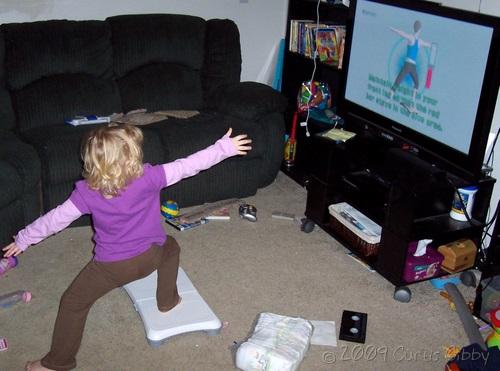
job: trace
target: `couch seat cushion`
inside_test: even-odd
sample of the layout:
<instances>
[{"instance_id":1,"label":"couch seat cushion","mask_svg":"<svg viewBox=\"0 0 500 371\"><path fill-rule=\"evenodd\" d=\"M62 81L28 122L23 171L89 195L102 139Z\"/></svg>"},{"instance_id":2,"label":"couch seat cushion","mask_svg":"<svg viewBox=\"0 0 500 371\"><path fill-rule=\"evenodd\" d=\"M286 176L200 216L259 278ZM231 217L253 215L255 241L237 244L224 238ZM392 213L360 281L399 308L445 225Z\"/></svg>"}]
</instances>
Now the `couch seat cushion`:
<instances>
[{"instance_id":1,"label":"couch seat cushion","mask_svg":"<svg viewBox=\"0 0 500 371\"><path fill-rule=\"evenodd\" d=\"M44 21L3 24L1 28L5 39L5 82L12 98L12 102L16 112L17 128L22 131L35 128L62 124L64 120L79 115L107 115L121 111L120 93L113 75L113 53L110 28L108 22L93 20L72 21L66 20L49 20Z\"/></svg>"},{"instance_id":2,"label":"couch seat cushion","mask_svg":"<svg viewBox=\"0 0 500 371\"><path fill-rule=\"evenodd\" d=\"M5 160L0 160L0 190L1 188L0 197L0 209L8 205L17 199L22 197L23 191L23 181L19 173L15 167L9 162Z\"/></svg>"},{"instance_id":3,"label":"couch seat cushion","mask_svg":"<svg viewBox=\"0 0 500 371\"><path fill-rule=\"evenodd\" d=\"M201 112L200 114L189 119L176 119L172 118L147 126L148 130L153 130L157 132L163 143L165 152L164 162L168 162L185 157L212 144L224 135L231 126L233 130L232 135L247 134L252 140L252 149L245 157L246 159L261 158L264 152L266 140L259 125L253 122L213 112Z\"/></svg>"},{"instance_id":4,"label":"couch seat cushion","mask_svg":"<svg viewBox=\"0 0 500 371\"><path fill-rule=\"evenodd\" d=\"M40 161L34 148L28 144L23 142L13 133L9 131L0 129L0 161L5 162L2 166L6 173L1 170L0 175L8 179L7 175L10 171L6 169L13 169L21 181L16 185L20 191L28 192L33 190L33 188L38 187L41 173L40 165Z\"/></svg>"},{"instance_id":5,"label":"couch seat cushion","mask_svg":"<svg viewBox=\"0 0 500 371\"><path fill-rule=\"evenodd\" d=\"M69 181L74 181L81 178L82 164L80 153L81 142L83 135L97 125L86 125L74 127L70 125L65 124L63 125L54 126L43 128L36 128L23 132L23 137L36 148L41 160L43 168L43 184L57 184ZM144 158L146 162L159 163L163 157L163 152L161 147L159 138L151 131L144 130Z\"/></svg>"}]
</instances>

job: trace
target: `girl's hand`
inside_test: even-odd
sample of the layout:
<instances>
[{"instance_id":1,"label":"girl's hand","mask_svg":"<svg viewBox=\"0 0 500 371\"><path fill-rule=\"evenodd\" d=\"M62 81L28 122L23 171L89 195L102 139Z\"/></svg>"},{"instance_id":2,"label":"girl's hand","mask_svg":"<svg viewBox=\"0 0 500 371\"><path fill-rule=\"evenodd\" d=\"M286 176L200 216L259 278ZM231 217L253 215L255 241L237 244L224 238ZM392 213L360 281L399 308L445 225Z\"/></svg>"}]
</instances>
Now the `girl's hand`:
<instances>
[{"instance_id":1,"label":"girl's hand","mask_svg":"<svg viewBox=\"0 0 500 371\"><path fill-rule=\"evenodd\" d=\"M253 148L248 144L252 144L252 140L248 138L247 134L242 134L231 138L232 142L236 149L238 155L246 155L248 151L249 151ZM230 137L232 133L232 128L229 128L227 132L224 136L225 137Z\"/></svg>"},{"instance_id":2,"label":"girl's hand","mask_svg":"<svg viewBox=\"0 0 500 371\"><path fill-rule=\"evenodd\" d=\"M1 250L5 251L4 256L5 257L16 256L20 255L23 251L17 246L15 242L13 242Z\"/></svg>"}]
</instances>

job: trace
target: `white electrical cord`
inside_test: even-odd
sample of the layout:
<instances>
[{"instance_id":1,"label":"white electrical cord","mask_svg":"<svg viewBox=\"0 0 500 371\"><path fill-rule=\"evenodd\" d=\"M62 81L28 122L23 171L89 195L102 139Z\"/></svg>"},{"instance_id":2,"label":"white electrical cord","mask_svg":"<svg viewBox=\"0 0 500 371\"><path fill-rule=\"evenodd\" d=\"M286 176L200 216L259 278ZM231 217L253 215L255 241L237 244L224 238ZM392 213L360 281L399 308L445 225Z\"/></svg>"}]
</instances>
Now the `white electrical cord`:
<instances>
[{"instance_id":1,"label":"white electrical cord","mask_svg":"<svg viewBox=\"0 0 500 371\"><path fill-rule=\"evenodd\" d=\"M500 127L499 127L490 147L490 152L487 158L487 160L485 164L487 166L492 166L494 162L494 152L497 141L500 135Z\"/></svg>"},{"instance_id":2,"label":"white electrical cord","mask_svg":"<svg viewBox=\"0 0 500 371\"><path fill-rule=\"evenodd\" d=\"M318 0L316 8L316 23L315 36L316 40L314 40L313 64L314 65L312 74L309 82L311 89L306 86L306 88L309 92L310 96L307 106L307 113L305 121L300 123L300 127L301 126L305 127L307 137L310 137L310 133L308 129L308 122L310 115L310 108L309 103L313 97L312 86L317 67L317 60L316 62L317 54L317 32L319 28L319 9L321 1L322 0Z\"/></svg>"}]
</instances>

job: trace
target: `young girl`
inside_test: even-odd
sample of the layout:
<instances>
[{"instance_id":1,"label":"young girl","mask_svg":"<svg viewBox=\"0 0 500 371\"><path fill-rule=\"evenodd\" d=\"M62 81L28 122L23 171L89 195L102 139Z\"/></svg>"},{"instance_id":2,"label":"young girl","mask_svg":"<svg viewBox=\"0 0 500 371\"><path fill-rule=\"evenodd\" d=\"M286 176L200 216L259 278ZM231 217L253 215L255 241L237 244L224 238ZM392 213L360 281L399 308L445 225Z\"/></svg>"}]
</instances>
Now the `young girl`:
<instances>
[{"instance_id":1,"label":"young girl","mask_svg":"<svg viewBox=\"0 0 500 371\"><path fill-rule=\"evenodd\" d=\"M95 247L93 260L86 265L62 296L53 334L51 349L47 355L40 360L26 363L26 370L67 370L76 367L76 355L80 345L88 312L95 301L113 289L147 276L154 271L158 270L157 303L159 311L167 312L180 302L176 284L180 249L174 238L165 234L160 218L160 189L205 170L231 156L244 155L252 148L246 134L231 137L232 128L214 144L186 158L156 166L142 163L143 157L142 149L143 135L139 128L128 125L110 125L93 129L83 142L82 155L84 163L83 180L76 182L75 189L66 201L35 221L17 234L14 242L3 248L5 257L20 255L30 245L38 243L47 237L62 230L83 214L90 214L93 221Z\"/></svg>"}]
</instances>

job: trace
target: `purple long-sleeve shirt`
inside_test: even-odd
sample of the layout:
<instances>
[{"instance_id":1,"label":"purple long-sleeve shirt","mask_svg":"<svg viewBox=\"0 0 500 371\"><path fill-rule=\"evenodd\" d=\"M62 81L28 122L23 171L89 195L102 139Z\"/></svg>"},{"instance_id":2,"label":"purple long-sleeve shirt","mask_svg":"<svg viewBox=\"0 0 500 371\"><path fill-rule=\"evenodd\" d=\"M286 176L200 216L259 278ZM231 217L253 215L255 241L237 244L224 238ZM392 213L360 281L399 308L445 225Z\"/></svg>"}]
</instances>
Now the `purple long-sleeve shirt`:
<instances>
[{"instance_id":1,"label":"purple long-sleeve shirt","mask_svg":"<svg viewBox=\"0 0 500 371\"><path fill-rule=\"evenodd\" d=\"M84 214L91 214L95 231L94 236L95 246L94 259L98 261L116 261L128 259L138 255L145 251L153 244L161 245L167 240L160 215L160 189L172 185L184 178L192 176L238 153L230 137L223 137L207 148L185 158L161 165L144 164L144 171L142 176L136 179L122 191L119 195L109 199L104 197L98 192L89 188L85 180L76 182L74 191L66 201L36 220L18 233L15 239L17 246L24 251L30 245L35 244L49 236L60 231Z\"/></svg>"}]
</instances>

